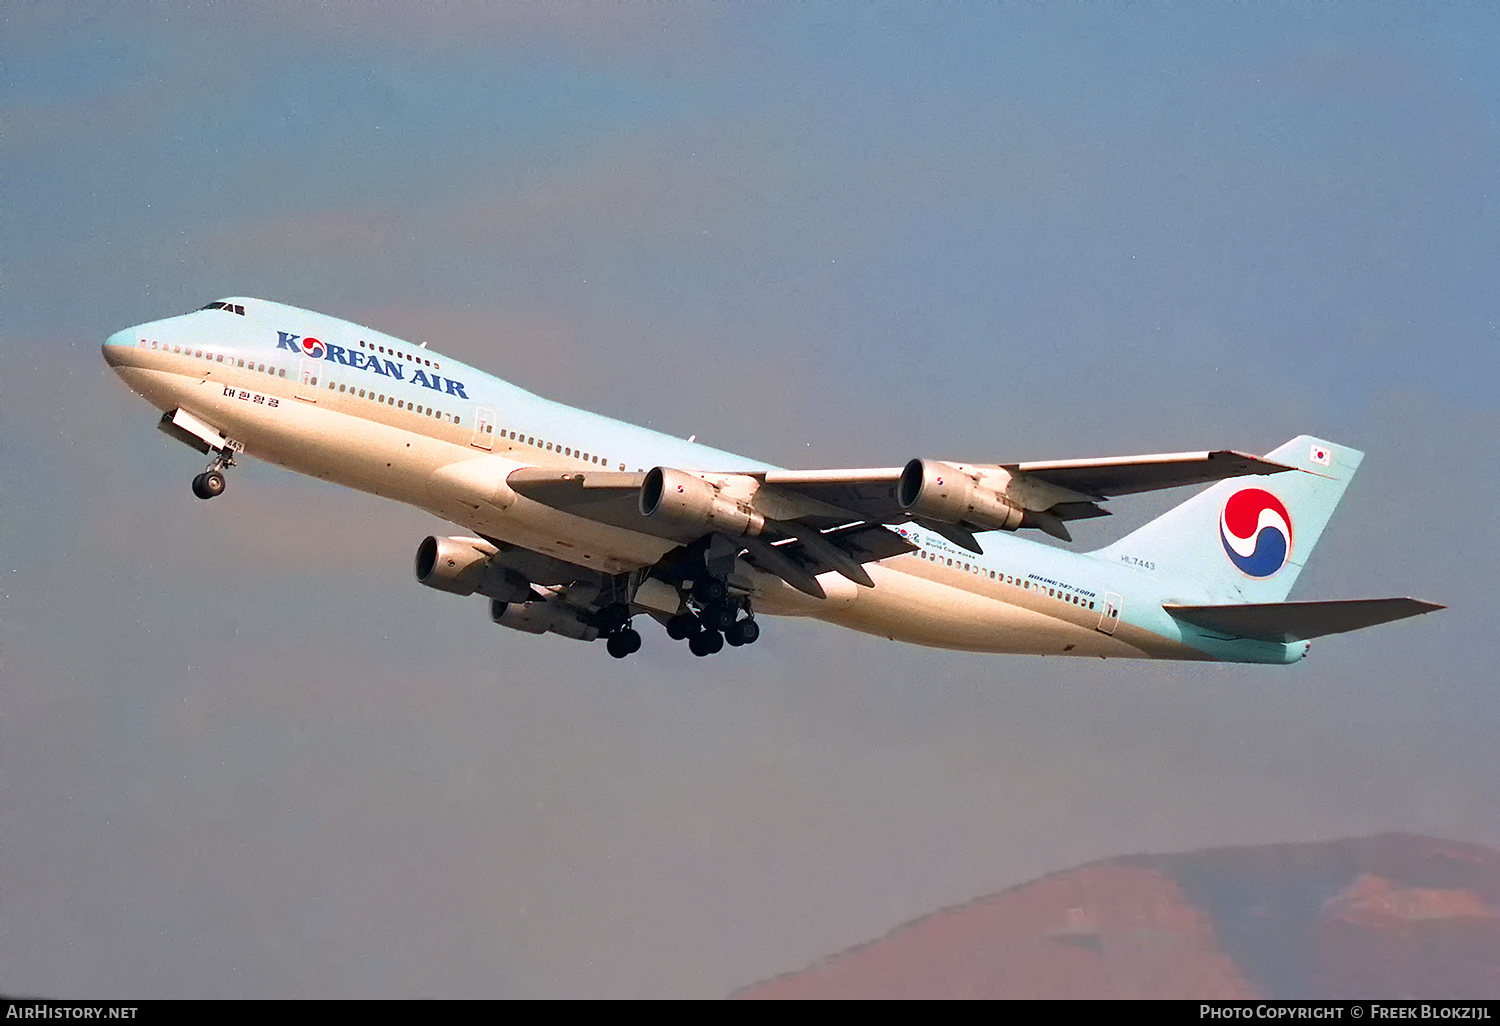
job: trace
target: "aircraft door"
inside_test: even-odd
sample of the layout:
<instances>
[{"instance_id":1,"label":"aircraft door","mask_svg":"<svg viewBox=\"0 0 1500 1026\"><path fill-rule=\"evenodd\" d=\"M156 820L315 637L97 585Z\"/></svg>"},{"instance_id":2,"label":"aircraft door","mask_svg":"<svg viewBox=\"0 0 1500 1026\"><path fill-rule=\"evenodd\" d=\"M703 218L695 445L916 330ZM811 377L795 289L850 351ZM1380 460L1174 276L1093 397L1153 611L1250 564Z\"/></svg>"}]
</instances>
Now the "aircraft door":
<instances>
[{"instance_id":1,"label":"aircraft door","mask_svg":"<svg viewBox=\"0 0 1500 1026\"><path fill-rule=\"evenodd\" d=\"M317 403L317 388L319 381L321 360L305 358L301 362L300 371L295 394L298 399L310 402Z\"/></svg>"},{"instance_id":2,"label":"aircraft door","mask_svg":"<svg viewBox=\"0 0 1500 1026\"><path fill-rule=\"evenodd\" d=\"M493 410L478 408L476 412L475 428L471 442L471 446L487 450L491 450L493 446L493 440L496 421L496 415Z\"/></svg>"},{"instance_id":3,"label":"aircraft door","mask_svg":"<svg viewBox=\"0 0 1500 1026\"><path fill-rule=\"evenodd\" d=\"M1104 608L1096 629L1111 636L1116 629L1123 604L1123 598L1119 594L1106 592L1104 598Z\"/></svg>"}]
</instances>

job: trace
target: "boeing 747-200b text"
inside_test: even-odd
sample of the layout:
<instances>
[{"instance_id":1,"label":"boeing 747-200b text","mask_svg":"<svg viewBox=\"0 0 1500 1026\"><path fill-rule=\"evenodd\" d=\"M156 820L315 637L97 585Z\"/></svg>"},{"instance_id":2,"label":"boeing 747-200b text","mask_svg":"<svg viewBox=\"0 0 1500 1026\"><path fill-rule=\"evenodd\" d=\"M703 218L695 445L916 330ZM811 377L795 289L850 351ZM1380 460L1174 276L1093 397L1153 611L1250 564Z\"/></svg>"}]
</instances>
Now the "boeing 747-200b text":
<instances>
[{"instance_id":1,"label":"boeing 747-200b text","mask_svg":"<svg viewBox=\"0 0 1500 1026\"><path fill-rule=\"evenodd\" d=\"M615 658L641 648L635 618L649 615L701 657L758 639L758 614L808 616L890 639L950 649L1000 653L1287 663L1305 656L1310 640L1442 608L1411 598L1284 602L1363 455L1352 449L1302 435L1263 457L1229 451L978 465L921 458L887 469L786 470L550 401L426 348L335 318L255 298L234 298L118 332L103 344L104 359L130 387L162 411L160 428L212 458L192 488L204 500L224 492L226 472L242 454L424 509L470 533L421 541L414 566L420 583L455 595L484 595L496 624L590 642L602 635ZM1116 496L1204 483L1207 489L1103 550L1079 554L1017 535L1033 529L1068 542L1067 521L1108 515L1101 503Z\"/></svg>"}]
</instances>

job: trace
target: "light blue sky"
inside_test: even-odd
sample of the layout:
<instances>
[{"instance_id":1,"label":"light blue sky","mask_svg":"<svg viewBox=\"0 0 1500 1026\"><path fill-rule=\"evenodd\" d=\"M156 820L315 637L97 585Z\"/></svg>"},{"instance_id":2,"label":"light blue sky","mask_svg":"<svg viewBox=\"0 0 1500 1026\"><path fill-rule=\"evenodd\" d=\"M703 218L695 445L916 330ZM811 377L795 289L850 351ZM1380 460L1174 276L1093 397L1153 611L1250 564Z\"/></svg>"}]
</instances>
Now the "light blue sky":
<instances>
[{"instance_id":1,"label":"light blue sky","mask_svg":"<svg viewBox=\"0 0 1500 1026\"><path fill-rule=\"evenodd\" d=\"M1493 661L1500 439L1500 18L1490 5L554 4L9 5L2 16L0 502L0 992L67 996L714 996L879 934L907 918L1092 858L1132 852L1412 830L1500 845L1500 712ZM916 455L994 461L1223 447L1265 451L1303 430L1366 449L1366 463L1292 597L1416 596L1451 604L1443 614L1316 643L1308 661L1286 670L978 657L906 648L812 624L773 620L758 647L703 661L650 632L637 659L491 627L480 604L420 589L409 563L432 518L248 461L212 505L188 493L202 460L166 436L97 355L107 333L230 294L273 297L416 338L552 397L789 466L893 465ZM1080 530L1080 546L1101 545L1181 496L1116 503L1117 517Z\"/></svg>"}]
</instances>

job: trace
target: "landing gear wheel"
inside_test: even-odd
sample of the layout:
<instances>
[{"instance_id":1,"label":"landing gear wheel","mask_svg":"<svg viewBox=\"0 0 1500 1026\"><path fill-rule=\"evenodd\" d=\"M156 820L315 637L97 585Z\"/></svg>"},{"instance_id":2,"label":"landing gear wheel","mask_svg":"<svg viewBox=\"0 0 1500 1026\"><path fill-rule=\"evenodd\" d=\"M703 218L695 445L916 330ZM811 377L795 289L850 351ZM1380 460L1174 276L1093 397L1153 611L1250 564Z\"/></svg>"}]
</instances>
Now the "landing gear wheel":
<instances>
[{"instance_id":1,"label":"landing gear wheel","mask_svg":"<svg viewBox=\"0 0 1500 1026\"><path fill-rule=\"evenodd\" d=\"M744 645L752 644L758 639L760 631L754 620L746 619L735 623L725 630L724 635L726 642L732 646L738 647Z\"/></svg>"},{"instance_id":2,"label":"landing gear wheel","mask_svg":"<svg viewBox=\"0 0 1500 1026\"><path fill-rule=\"evenodd\" d=\"M689 640L689 648L694 655L702 657L716 653L723 649L724 642L724 636L715 630L706 630L692 636Z\"/></svg>"},{"instance_id":3,"label":"landing gear wheel","mask_svg":"<svg viewBox=\"0 0 1500 1026\"><path fill-rule=\"evenodd\" d=\"M705 625L710 628L721 631L727 630L734 624L737 611L732 607L718 605L705 610L703 618Z\"/></svg>"},{"instance_id":4,"label":"landing gear wheel","mask_svg":"<svg viewBox=\"0 0 1500 1026\"><path fill-rule=\"evenodd\" d=\"M728 589L724 581L717 578L709 577L700 581L694 589L695 597L706 606L714 606L720 604L727 597Z\"/></svg>"},{"instance_id":5,"label":"landing gear wheel","mask_svg":"<svg viewBox=\"0 0 1500 1026\"><path fill-rule=\"evenodd\" d=\"M642 646L642 640L638 632L631 628L627 627L609 635L606 640L606 648L610 655L617 659L622 659L640 650Z\"/></svg>"},{"instance_id":6,"label":"landing gear wheel","mask_svg":"<svg viewBox=\"0 0 1500 1026\"><path fill-rule=\"evenodd\" d=\"M690 638L701 629L701 624L697 617L690 613L681 613L673 616L667 620L665 626L668 636L673 640L679 641Z\"/></svg>"},{"instance_id":7,"label":"landing gear wheel","mask_svg":"<svg viewBox=\"0 0 1500 1026\"><path fill-rule=\"evenodd\" d=\"M211 469L195 477L192 483L192 489L195 495L201 499L207 500L222 494L226 486L226 481L224 475L216 469Z\"/></svg>"}]
</instances>

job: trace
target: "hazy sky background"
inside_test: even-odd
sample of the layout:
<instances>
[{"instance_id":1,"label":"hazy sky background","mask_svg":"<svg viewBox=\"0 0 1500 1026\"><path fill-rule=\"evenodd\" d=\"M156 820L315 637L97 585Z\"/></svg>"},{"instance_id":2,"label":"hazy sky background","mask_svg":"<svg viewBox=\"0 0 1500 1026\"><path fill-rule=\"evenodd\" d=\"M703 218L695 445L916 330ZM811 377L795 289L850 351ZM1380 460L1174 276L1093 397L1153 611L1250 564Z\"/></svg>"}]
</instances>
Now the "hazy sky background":
<instances>
[{"instance_id":1,"label":"hazy sky background","mask_svg":"<svg viewBox=\"0 0 1500 1026\"><path fill-rule=\"evenodd\" d=\"M0 437L0 992L68 997L714 996L873 937L914 916L1102 856L1406 830L1500 845L1500 675L1494 670L1500 537L1500 12L1491 4L266 4L8 4L2 10ZM212 504L188 491L204 460L154 429L155 412L106 369L97 347L109 332L238 293L311 307L430 344L548 396L789 466L897 465L914 456L1000 461L1228 447L1264 452L1304 430L1367 450L1366 461L1292 598L1416 595L1450 610L1321 642L1294 668L1228 667L961 655L906 647L813 623L772 619L757 646L699 660L651 626L637 658L491 626L483 604L420 588L410 563L431 516L247 460ZM1079 529L1080 548L1103 544L1184 495L1116 503L1117 517Z\"/></svg>"}]
</instances>

